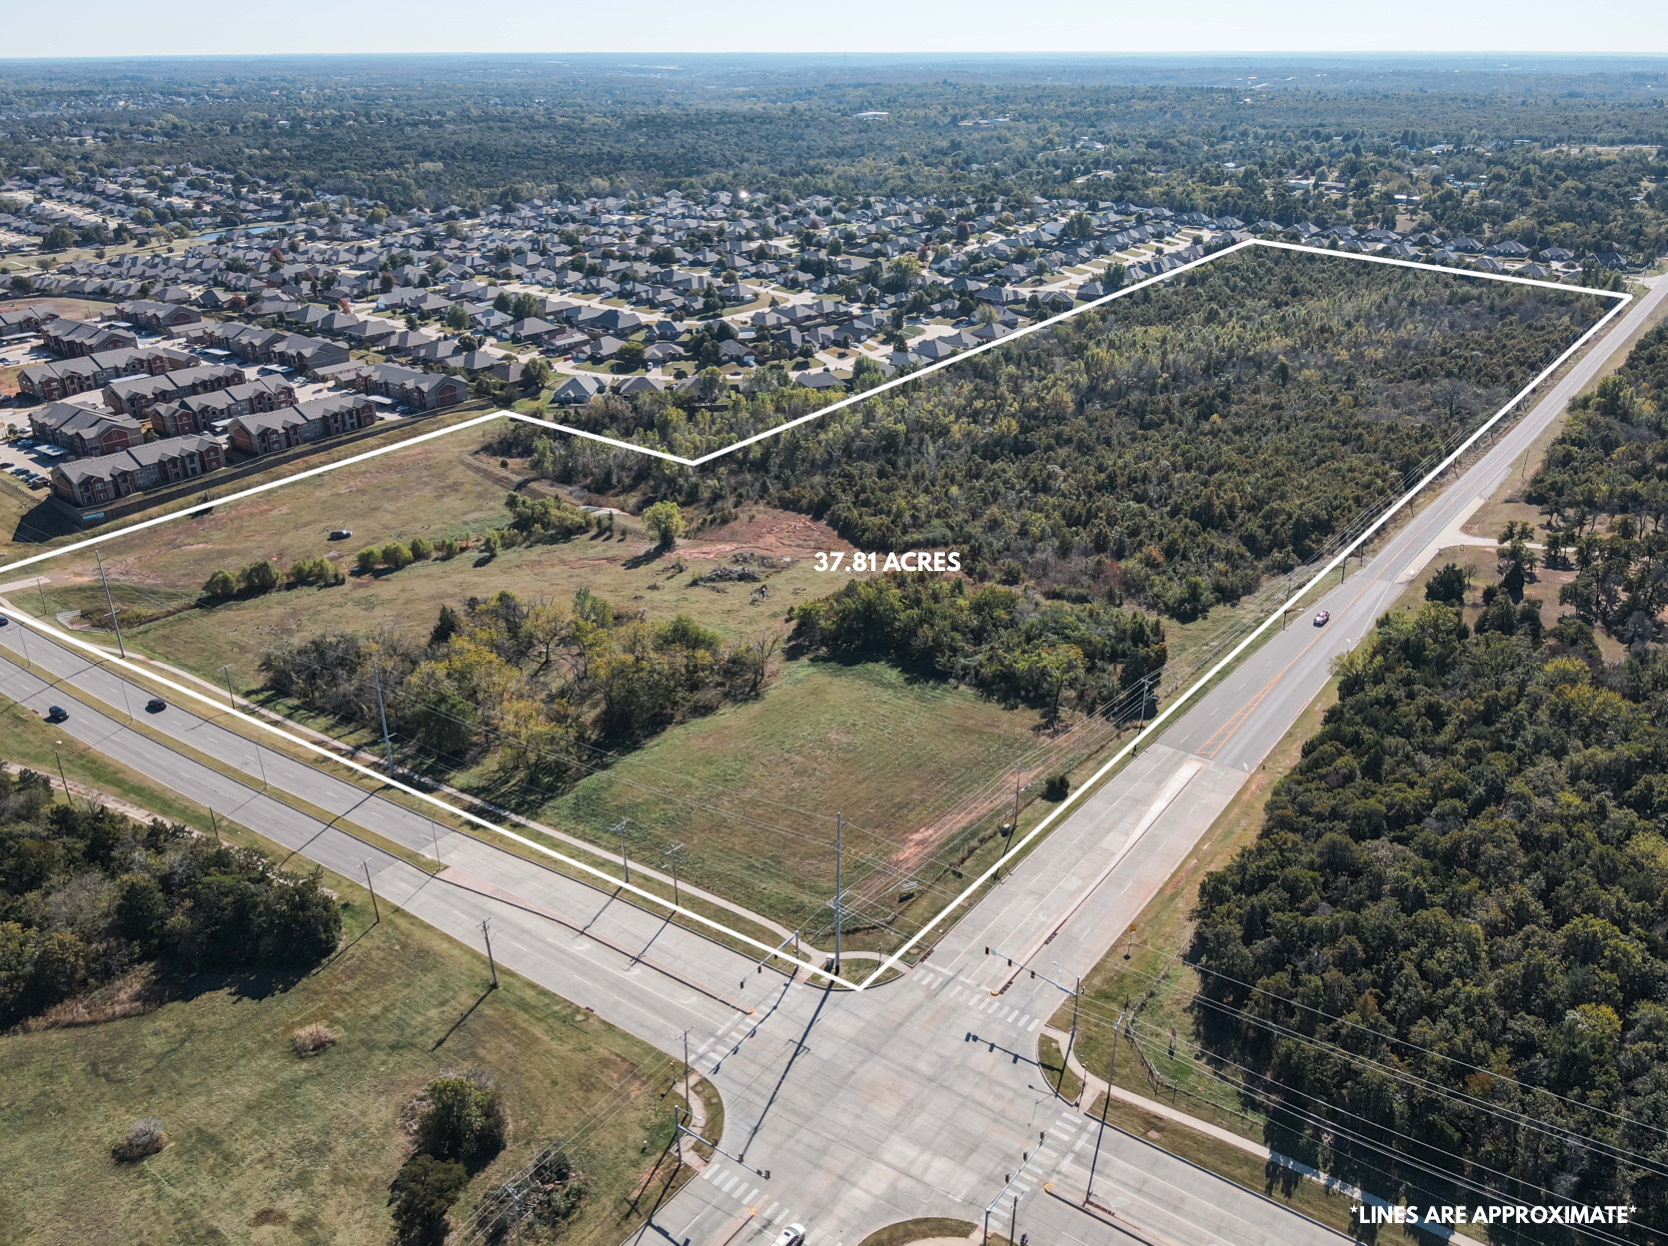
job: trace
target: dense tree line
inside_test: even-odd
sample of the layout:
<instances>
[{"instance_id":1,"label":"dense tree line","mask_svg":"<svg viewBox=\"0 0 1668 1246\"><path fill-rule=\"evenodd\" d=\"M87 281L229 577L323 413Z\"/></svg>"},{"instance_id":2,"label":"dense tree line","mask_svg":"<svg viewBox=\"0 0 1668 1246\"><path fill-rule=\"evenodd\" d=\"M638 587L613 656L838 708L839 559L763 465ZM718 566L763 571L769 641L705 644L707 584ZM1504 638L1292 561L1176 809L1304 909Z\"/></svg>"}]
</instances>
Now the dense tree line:
<instances>
[{"instance_id":1,"label":"dense tree line","mask_svg":"<svg viewBox=\"0 0 1668 1246\"><path fill-rule=\"evenodd\" d=\"M1545 559L1547 566L1577 571L1575 580L1560 589L1560 602L1629 644L1645 644L1662 637L1662 612L1668 605L1668 471L1668 326L1659 326L1639 340L1622 369L1573 403L1567 423L1525 493L1548 517Z\"/></svg>"},{"instance_id":2,"label":"dense tree line","mask_svg":"<svg viewBox=\"0 0 1668 1246\"><path fill-rule=\"evenodd\" d=\"M1470 631L1455 608L1432 602L1416 613L1386 615L1370 641L1340 664L1339 699L1295 769L1272 790L1259 839L1201 885L1191 957L1202 971L1196 1022L1210 1059L1242 1068L1247 1089L1274 1102L1270 1143L1392 1200L1482 1202L1445 1178L1471 1178L1530 1203L1636 1204L1645 1224L1668 1226L1668 1188L1659 1174L1668 1157L1668 784L1668 663L1653 649L1606 666L1582 621ZM1527 1240L1573 1240L1540 1229Z\"/></svg>"},{"instance_id":3,"label":"dense tree line","mask_svg":"<svg viewBox=\"0 0 1668 1246\"><path fill-rule=\"evenodd\" d=\"M318 711L380 731L382 705L392 731L444 769L488 761L501 772L547 791L581 778L610 749L631 746L678 721L757 694L767 679L774 643L769 638L734 646L682 614L657 626L582 589L570 603L526 603L509 591L442 610L426 643L385 632L372 637L340 632L275 645L260 663L270 690Z\"/></svg>"},{"instance_id":4,"label":"dense tree line","mask_svg":"<svg viewBox=\"0 0 1668 1246\"><path fill-rule=\"evenodd\" d=\"M1184 621L1243 595L1269 574L1310 560L1372 503L1390 498L1429 456L1498 405L1561 351L1598 313L1594 298L1314 257L1249 252L973 358L723 459L700 474L577 439L553 447L542 459L548 474L603 490L636 487L722 508L736 499L762 498L824 519L861 549L957 546L975 578L1043 583L1126 597ZM598 402L576 422L686 456L699 455L815 407L818 399L794 387L735 395L725 409L689 410L666 395Z\"/></svg>"},{"instance_id":5,"label":"dense tree line","mask_svg":"<svg viewBox=\"0 0 1668 1246\"><path fill-rule=\"evenodd\" d=\"M230 847L160 820L144 825L102 806L54 802L47 778L26 769L15 775L0 767L0 1027L5 1027L149 961L176 971L310 965L330 953L339 940L341 924L336 905L321 888L318 869L304 877L283 873L259 850Z\"/></svg>"},{"instance_id":6,"label":"dense tree line","mask_svg":"<svg viewBox=\"0 0 1668 1246\"><path fill-rule=\"evenodd\" d=\"M1063 705L1075 701L1091 707L1125 702L1127 694L1162 669L1167 654L1162 624L1149 616L1092 603L1041 602L997 585L970 588L967 580L932 575L892 573L876 579L850 582L830 596L795 608L792 642L807 650L842 658L890 661L964 683L1004 700L1033 704L1057 718ZM1124 708L1131 718L1145 711L1151 699L1138 694Z\"/></svg>"}]
</instances>

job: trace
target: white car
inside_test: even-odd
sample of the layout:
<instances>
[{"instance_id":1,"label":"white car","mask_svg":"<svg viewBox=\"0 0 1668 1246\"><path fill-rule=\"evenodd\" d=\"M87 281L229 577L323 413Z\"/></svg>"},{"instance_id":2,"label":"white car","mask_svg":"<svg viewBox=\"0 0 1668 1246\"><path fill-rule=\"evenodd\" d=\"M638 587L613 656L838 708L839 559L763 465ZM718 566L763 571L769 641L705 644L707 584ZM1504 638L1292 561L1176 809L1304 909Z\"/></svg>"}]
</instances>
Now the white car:
<instances>
[{"instance_id":1,"label":"white car","mask_svg":"<svg viewBox=\"0 0 1668 1246\"><path fill-rule=\"evenodd\" d=\"M804 1240L806 1232L805 1227L799 1224L790 1224L783 1229L774 1241L773 1246L801 1246Z\"/></svg>"}]
</instances>

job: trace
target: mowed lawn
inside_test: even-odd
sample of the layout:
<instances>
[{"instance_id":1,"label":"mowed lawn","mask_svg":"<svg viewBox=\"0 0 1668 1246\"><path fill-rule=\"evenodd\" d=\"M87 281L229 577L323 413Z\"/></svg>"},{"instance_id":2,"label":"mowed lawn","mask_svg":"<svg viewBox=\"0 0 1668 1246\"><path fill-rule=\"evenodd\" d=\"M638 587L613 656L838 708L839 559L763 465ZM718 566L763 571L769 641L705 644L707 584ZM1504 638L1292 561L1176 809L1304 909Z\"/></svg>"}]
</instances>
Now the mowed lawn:
<instances>
[{"instance_id":1,"label":"mowed lawn","mask_svg":"<svg viewBox=\"0 0 1668 1246\"><path fill-rule=\"evenodd\" d=\"M965 689L912 679L888 665L793 661L761 698L682 725L590 777L537 814L545 822L613 847L619 843L610 828L627 818L628 850L659 867L665 847L682 842L682 876L794 925L821 911L833 890L836 811L846 818L847 886L862 882L874 860L911 859L910 837L930 826L964 794L1000 772L1034 742L1035 711L1006 709Z\"/></svg>"},{"instance_id":2,"label":"mowed lawn","mask_svg":"<svg viewBox=\"0 0 1668 1246\"><path fill-rule=\"evenodd\" d=\"M256 981L247 992L213 980L196 982L196 993L145 1015L88 1027L0 1035L0 1240L73 1246L198 1243L379 1243L390 1239L387 1188L408 1152L400 1112L422 1086L447 1070L487 1069L505 1093L511 1125L509 1147L469 1186L462 1209L518 1168L541 1146L581 1128L587 1132L569 1152L591 1181L591 1195L564 1240L579 1246L612 1246L628 1231L628 1198L665 1141L671 1067L665 1057L575 1006L501 970L502 989L488 995L485 959L385 904L381 924L372 926L360 896L349 911L343 951L324 967L286 990ZM168 1148L138 1164L115 1165L109 1147L135 1119L150 1114L165 1121ZM342 1039L321 1055L301 1060L290 1048L293 1031L316 1020L334 1027Z\"/></svg>"}]
</instances>

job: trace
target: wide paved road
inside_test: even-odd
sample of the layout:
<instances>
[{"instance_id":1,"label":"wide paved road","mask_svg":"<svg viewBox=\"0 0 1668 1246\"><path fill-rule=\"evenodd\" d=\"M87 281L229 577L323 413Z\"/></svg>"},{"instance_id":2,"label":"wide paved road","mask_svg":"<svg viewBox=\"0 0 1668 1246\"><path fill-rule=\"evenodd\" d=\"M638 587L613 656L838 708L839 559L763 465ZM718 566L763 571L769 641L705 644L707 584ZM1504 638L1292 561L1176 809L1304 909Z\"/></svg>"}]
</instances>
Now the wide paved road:
<instances>
[{"instance_id":1,"label":"wide paved road","mask_svg":"<svg viewBox=\"0 0 1668 1246\"><path fill-rule=\"evenodd\" d=\"M257 761L247 740L175 705L149 722L157 731L240 772L241 782L93 708L123 705L121 680L32 633L28 657L51 674L52 685L0 659L0 693L39 709L56 702L72 710L61 730L329 867L353 876L368 858L380 892L468 943L489 916L502 962L670 1052L688 1027L697 1064L717 1082L727 1103L723 1147L747 1163L721 1157L657 1214L642 1236L690 1246L758 1246L791 1219L810 1226L810 1246L851 1246L888 1221L926 1214L978 1219L994 1201L1002 1231L1018 1194L1020 1230L1040 1242L1144 1241L1199 1246L1337 1242L1340 1236L1136 1140L1109 1130L1102 1146L1096 1201L1120 1204L1118 1229L1078 1207L1094 1142L1092 1126L1045 1089L1034 1063L1038 1028L1061 1000L1054 988L1022 976L1002 995L1007 963L983 956L986 944L1020 956L1048 941L1037 962L1067 975L1088 971L1208 829L1216 815L1327 680L1331 660L1361 639L1423 555L1476 497L1485 495L1642 317L1668 294L1664 282L1512 430L1321 604L1334 614L1329 628L1294 627L1270 640L1052 832L1049 840L947 934L928 961L896 982L855 995L751 973L749 960L584 886L462 835L441 835L438 879L353 835L361 827L413 853L433 853L431 823L420 815L266 749ZM272 789L298 794L325 819L259 791L262 769ZM0 649L20 654L25 641L18 626L0 629Z\"/></svg>"}]
</instances>

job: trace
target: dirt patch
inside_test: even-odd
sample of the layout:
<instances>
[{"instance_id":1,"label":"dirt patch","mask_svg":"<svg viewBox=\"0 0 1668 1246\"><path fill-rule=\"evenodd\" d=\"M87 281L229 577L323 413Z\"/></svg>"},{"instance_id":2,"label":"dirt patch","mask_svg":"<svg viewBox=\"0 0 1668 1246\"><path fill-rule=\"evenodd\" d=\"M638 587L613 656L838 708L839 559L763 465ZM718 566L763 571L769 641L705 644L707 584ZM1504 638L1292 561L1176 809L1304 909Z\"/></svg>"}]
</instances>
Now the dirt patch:
<instances>
[{"instance_id":1,"label":"dirt patch","mask_svg":"<svg viewBox=\"0 0 1668 1246\"><path fill-rule=\"evenodd\" d=\"M800 558L821 550L851 552L855 547L843 539L827 524L806 516L761 506L749 509L734 521L705 531L697 544L679 550L695 557L716 557L744 550ZM697 549L711 552L693 553Z\"/></svg>"},{"instance_id":2,"label":"dirt patch","mask_svg":"<svg viewBox=\"0 0 1668 1246\"><path fill-rule=\"evenodd\" d=\"M269 1207L258 1210L251 1219L251 1227L280 1226L285 1226L291 1223L291 1218L287 1213L279 1209Z\"/></svg>"}]
</instances>

